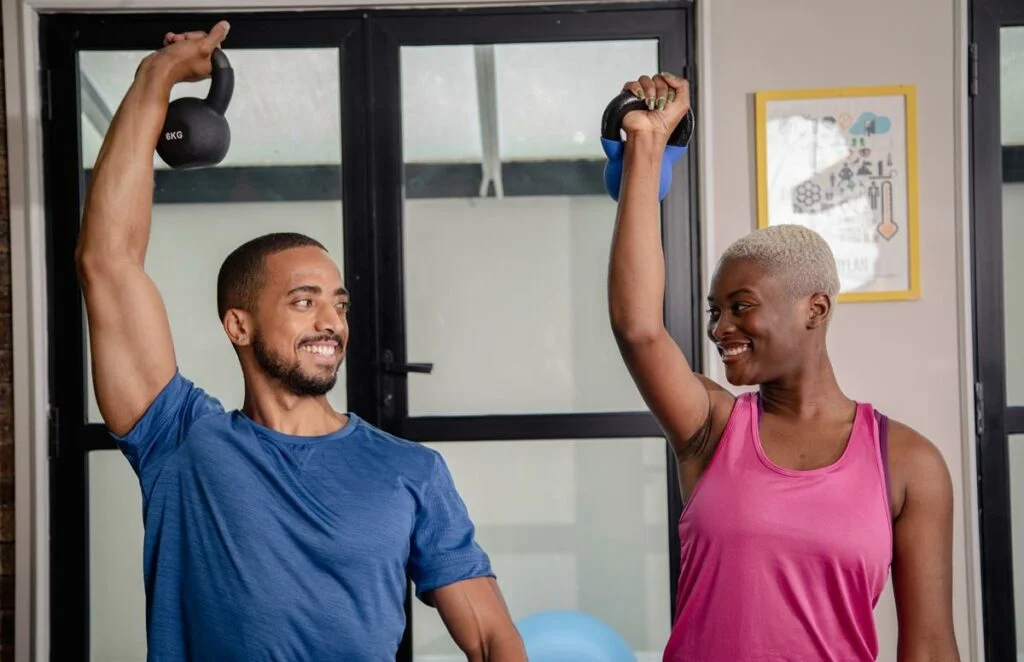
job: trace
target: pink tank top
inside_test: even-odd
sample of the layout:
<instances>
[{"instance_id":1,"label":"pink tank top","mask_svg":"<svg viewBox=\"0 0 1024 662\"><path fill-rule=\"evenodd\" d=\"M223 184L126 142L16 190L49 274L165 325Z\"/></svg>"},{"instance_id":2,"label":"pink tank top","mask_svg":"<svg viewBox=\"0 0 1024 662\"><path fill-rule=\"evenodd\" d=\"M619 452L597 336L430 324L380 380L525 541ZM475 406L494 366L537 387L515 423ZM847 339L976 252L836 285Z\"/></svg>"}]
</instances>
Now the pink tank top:
<instances>
[{"instance_id":1,"label":"pink tank top","mask_svg":"<svg viewBox=\"0 0 1024 662\"><path fill-rule=\"evenodd\" d=\"M824 468L799 472L776 466L764 452L759 437L760 397L756 392L739 396L714 456L689 499L679 521L681 560L675 623L664 654L663 662L787 662L828 661L857 662L877 659L879 649L873 610L886 583L892 556L892 527L887 474L883 451L886 420L868 404L858 403L850 440L839 460Z\"/></svg>"}]
</instances>

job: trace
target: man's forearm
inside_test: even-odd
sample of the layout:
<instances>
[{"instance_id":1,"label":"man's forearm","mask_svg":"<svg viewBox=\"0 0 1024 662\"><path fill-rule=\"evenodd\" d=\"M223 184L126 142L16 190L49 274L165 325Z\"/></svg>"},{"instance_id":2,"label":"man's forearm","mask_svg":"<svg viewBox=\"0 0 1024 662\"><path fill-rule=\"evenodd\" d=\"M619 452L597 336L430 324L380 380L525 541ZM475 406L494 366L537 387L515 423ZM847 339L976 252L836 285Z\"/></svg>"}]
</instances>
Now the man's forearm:
<instances>
[{"instance_id":1,"label":"man's forearm","mask_svg":"<svg viewBox=\"0 0 1024 662\"><path fill-rule=\"evenodd\" d=\"M91 255L126 254L142 263L148 242L153 189L153 157L158 138L163 126L173 80L167 65L158 57L150 56L140 65L134 81L115 114L96 161L86 201L82 229L79 241L79 257Z\"/></svg>"},{"instance_id":2,"label":"man's forearm","mask_svg":"<svg viewBox=\"0 0 1024 662\"><path fill-rule=\"evenodd\" d=\"M525 647L517 630L513 626L512 630L506 630L489 637L485 645L478 654L471 654L468 658L468 662L527 662Z\"/></svg>"}]
</instances>

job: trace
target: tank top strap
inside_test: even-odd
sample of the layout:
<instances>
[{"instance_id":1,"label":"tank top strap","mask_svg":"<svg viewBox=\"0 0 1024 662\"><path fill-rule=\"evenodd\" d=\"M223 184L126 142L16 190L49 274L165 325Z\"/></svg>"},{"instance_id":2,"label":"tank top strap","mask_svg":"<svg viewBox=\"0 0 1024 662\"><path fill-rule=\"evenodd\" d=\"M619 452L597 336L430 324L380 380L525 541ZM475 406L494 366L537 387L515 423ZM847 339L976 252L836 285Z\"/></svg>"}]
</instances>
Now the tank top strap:
<instances>
[{"instance_id":1,"label":"tank top strap","mask_svg":"<svg viewBox=\"0 0 1024 662\"><path fill-rule=\"evenodd\" d=\"M873 409L873 416L877 432L879 459L882 469L886 498L886 502L889 506L891 515L892 490L888 448L889 442L889 420L888 416L876 409Z\"/></svg>"},{"instance_id":2,"label":"tank top strap","mask_svg":"<svg viewBox=\"0 0 1024 662\"><path fill-rule=\"evenodd\" d=\"M893 534L891 509L891 482L888 459L888 436L889 420L887 416L875 408L871 403L858 401L857 419L849 443L857 443L863 450L866 455L870 455L879 490L875 492L881 501L888 522L890 539Z\"/></svg>"},{"instance_id":3,"label":"tank top strap","mask_svg":"<svg viewBox=\"0 0 1024 662\"><path fill-rule=\"evenodd\" d=\"M725 426L702 478L698 482L688 500L684 513L706 483L719 481L718 473L724 473L727 477L751 462L754 427L757 423L759 395L756 391L738 394L735 399Z\"/></svg>"}]
</instances>

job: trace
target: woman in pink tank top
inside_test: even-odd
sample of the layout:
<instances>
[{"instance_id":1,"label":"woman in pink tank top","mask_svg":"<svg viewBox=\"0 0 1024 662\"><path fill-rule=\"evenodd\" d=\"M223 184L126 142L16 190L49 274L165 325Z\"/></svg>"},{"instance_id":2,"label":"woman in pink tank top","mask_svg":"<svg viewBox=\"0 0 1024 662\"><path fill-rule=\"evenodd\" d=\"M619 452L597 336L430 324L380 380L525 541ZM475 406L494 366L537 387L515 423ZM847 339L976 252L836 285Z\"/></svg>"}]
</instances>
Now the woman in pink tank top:
<instances>
[{"instance_id":1,"label":"woman in pink tank top","mask_svg":"<svg viewBox=\"0 0 1024 662\"><path fill-rule=\"evenodd\" d=\"M690 107L687 82L670 74L640 77L623 88L646 100L649 110L629 112L623 123L627 135L623 174L609 270L609 309L615 337L632 376L675 451L685 507L678 524L681 548L680 572L673 628L664 653L664 662L858 662L878 659L879 647L873 611L892 571L899 625L898 660L959 661L952 619L952 487L947 465L936 447L914 430L843 394L828 356L826 334L840 287L835 260L827 243L814 231L793 224L757 230L730 246L720 258L710 288L708 337L717 345L730 385L759 387L738 397L694 372L663 324L665 273L660 230L659 173L668 136Z\"/></svg>"}]
</instances>

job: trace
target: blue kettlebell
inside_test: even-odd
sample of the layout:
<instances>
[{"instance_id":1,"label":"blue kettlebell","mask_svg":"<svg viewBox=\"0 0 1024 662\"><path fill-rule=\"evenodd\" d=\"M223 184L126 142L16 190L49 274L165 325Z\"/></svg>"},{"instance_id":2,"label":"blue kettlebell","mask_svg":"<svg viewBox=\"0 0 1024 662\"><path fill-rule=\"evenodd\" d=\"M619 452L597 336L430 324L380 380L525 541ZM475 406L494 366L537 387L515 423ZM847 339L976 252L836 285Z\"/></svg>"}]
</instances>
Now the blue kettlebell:
<instances>
[{"instance_id":1,"label":"blue kettlebell","mask_svg":"<svg viewBox=\"0 0 1024 662\"><path fill-rule=\"evenodd\" d=\"M626 114L635 110L648 111L646 103L631 93L624 91L610 102L604 112L601 125L601 141L603 150L608 158L604 170L604 184L607 192L613 200L618 201L623 165L624 143L621 138L621 127ZM687 152L689 143L694 130L694 115L690 108L670 136L662 160L659 190L659 201L663 200L670 189L674 164Z\"/></svg>"}]
</instances>

